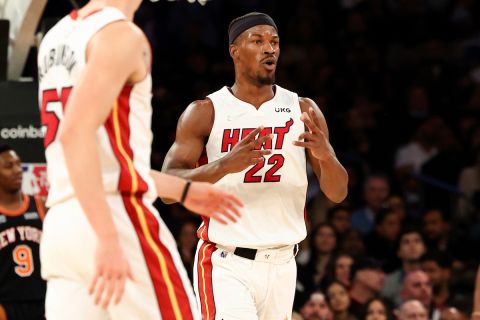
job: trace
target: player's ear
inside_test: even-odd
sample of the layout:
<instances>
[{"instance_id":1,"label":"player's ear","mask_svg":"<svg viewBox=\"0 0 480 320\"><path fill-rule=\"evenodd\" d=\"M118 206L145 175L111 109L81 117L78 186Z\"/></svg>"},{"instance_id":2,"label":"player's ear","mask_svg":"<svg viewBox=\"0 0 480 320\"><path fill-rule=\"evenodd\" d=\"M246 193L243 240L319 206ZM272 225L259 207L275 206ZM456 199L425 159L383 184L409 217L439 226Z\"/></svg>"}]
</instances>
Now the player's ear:
<instances>
[{"instance_id":1,"label":"player's ear","mask_svg":"<svg viewBox=\"0 0 480 320\"><path fill-rule=\"evenodd\" d=\"M238 54L238 49L239 49L237 45L233 44L232 43L229 47L229 52L232 59L236 59L237 58L239 53Z\"/></svg>"}]
</instances>

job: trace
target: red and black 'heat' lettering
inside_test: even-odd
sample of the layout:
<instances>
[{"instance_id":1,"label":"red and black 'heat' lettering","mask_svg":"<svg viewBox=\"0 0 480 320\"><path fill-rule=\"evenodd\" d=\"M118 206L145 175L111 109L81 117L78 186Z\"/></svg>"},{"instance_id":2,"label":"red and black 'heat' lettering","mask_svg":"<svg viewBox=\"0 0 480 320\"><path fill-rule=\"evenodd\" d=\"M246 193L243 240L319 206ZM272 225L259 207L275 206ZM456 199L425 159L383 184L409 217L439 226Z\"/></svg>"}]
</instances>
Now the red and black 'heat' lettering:
<instances>
[{"instance_id":1,"label":"red and black 'heat' lettering","mask_svg":"<svg viewBox=\"0 0 480 320\"><path fill-rule=\"evenodd\" d=\"M274 133L274 138L265 142L264 144L256 147L255 150L266 149L273 149L272 140L275 140L275 150L281 150L283 147L285 135L290 131L290 127L293 125L294 121L290 118L285 124L285 126L277 127L266 127L259 133L258 137L260 137ZM221 148L221 152L223 153L231 151L239 141L245 138L248 134L252 132L256 128L236 128L232 129L224 129L223 134Z\"/></svg>"}]
</instances>

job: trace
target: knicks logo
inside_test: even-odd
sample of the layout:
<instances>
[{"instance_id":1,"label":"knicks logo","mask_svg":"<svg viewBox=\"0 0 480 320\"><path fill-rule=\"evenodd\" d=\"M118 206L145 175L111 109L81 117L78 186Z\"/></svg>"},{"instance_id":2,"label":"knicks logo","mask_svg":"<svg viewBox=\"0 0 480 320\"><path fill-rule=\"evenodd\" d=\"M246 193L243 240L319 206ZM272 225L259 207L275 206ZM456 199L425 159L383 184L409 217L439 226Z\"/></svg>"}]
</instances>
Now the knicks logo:
<instances>
[{"instance_id":1,"label":"knicks logo","mask_svg":"<svg viewBox=\"0 0 480 320\"><path fill-rule=\"evenodd\" d=\"M275 112L281 113L279 112L290 113L291 111L291 109L290 108L280 107L275 107Z\"/></svg>"}]
</instances>

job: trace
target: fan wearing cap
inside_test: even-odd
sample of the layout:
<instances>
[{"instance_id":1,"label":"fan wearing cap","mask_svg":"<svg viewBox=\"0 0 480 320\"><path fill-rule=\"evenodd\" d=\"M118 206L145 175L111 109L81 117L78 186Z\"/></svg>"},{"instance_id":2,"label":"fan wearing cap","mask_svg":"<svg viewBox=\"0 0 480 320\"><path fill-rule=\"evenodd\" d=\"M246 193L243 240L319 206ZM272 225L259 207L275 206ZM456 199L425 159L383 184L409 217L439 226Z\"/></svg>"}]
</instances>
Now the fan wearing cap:
<instances>
[{"instance_id":1,"label":"fan wearing cap","mask_svg":"<svg viewBox=\"0 0 480 320\"><path fill-rule=\"evenodd\" d=\"M189 105L180 118L177 126L176 139L165 158L162 171L196 181L208 181L240 198L245 205L241 210L242 216L235 225L225 226L210 219L204 219L197 233L200 239L198 246L194 271L194 286L204 319L290 319L296 283L296 266L294 257L298 243L306 237L304 214L307 184L306 165L307 157L315 172L322 190L331 201L341 202L347 194L347 173L336 157L329 140L329 134L325 119L315 102L307 98L299 98L297 94L275 84L275 74L280 52L278 28L271 17L262 13L253 12L232 20L228 30L229 52L234 64L236 82L230 87L226 86L206 97Z\"/></svg>"}]
</instances>

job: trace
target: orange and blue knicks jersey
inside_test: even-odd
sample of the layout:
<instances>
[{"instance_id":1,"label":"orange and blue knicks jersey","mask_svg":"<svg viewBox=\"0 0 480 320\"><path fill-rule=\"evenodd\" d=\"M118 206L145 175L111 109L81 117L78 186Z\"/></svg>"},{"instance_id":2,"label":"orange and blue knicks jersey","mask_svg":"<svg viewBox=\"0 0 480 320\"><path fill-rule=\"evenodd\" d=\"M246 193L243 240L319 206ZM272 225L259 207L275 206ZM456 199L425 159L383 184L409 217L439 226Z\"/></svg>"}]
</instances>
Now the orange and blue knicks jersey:
<instances>
[{"instance_id":1,"label":"orange and blue knicks jersey","mask_svg":"<svg viewBox=\"0 0 480 320\"><path fill-rule=\"evenodd\" d=\"M227 155L238 142L259 126L264 127L259 136L273 134L273 139L256 148L271 149L272 154L265 156L265 161L249 167L240 172L226 175L216 183L217 186L238 196L245 204L240 220L236 223L223 225L213 220L206 219L198 231L199 238L224 245L251 248L267 248L298 243L306 237L304 213L307 185L306 160L305 149L292 144L305 130L304 123L300 120L301 112L298 95L275 85L275 94L272 99L262 104L258 109L246 102L237 99L226 86L208 97L214 105L215 119L206 147L208 162L213 162Z\"/></svg>"},{"instance_id":2,"label":"orange and blue knicks jersey","mask_svg":"<svg viewBox=\"0 0 480 320\"><path fill-rule=\"evenodd\" d=\"M23 194L23 202L20 208L14 211L0 207L0 303L11 302L26 302L43 301L45 297L46 285L45 281L41 278L40 271L39 245L42 234L42 221L44 214L44 209L41 200Z\"/></svg>"},{"instance_id":3,"label":"orange and blue knicks jersey","mask_svg":"<svg viewBox=\"0 0 480 320\"><path fill-rule=\"evenodd\" d=\"M72 197L74 193L68 174L62 147L58 140L68 99L87 63L86 52L89 41L96 33L110 23L126 19L122 12L115 8L105 7L79 20L75 11L61 20L46 34L39 49L38 62L39 86L39 100L48 168L48 178L50 187L47 205L51 206ZM152 136L151 129L151 78L150 73L145 79L132 85L125 85L120 94L112 106L112 110L104 124L97 130L97 137L103 183L106 193L115 193L143 195L152 201L156 196L155 188L150 174L150 159Z\"/></svg>"}]
</instances>

